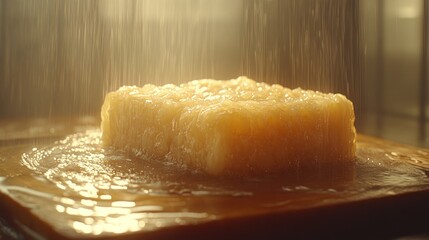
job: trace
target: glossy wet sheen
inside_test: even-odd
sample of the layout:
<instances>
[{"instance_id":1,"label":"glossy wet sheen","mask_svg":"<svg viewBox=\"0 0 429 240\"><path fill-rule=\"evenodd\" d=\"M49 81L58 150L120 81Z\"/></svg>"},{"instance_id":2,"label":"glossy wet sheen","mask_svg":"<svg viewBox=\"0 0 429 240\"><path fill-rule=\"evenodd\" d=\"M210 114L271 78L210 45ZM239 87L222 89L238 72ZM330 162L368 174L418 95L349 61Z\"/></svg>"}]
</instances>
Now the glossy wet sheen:
<instances>
[{"instance_id":1,"label":"glossy wet sheen","mask_svg":"<svg viewBox=\"0 0 429 240\"><path fill-rule=\"evenodd\" d=\"M25 228L27 220L35 216L39 217L46 226L65 237L103 236L133 232L140 232L143 237L146 231L162 231L170 226L183 226L211 221L220 221L224 219L239 218L262 214L285 213L289 211L353 201L429 189L429 179L426 174L429 167L429 151L412 149L361 136L359 137L356 163L352 165L326 168L287 174L280 176L257 177L241 179L208 177L201 173L191 171L147 156L138 158L126 156L120 152L104 148L100 144L100 132L96 126L89 130L65 137L60 140L29 141L23 144L6 145L0 149L0 198L7 196L24 208L30 209L32 214L17 214L12 217ZM43 235L43 230L33 229L36 233Z\"/></svg>"}]
</instances>

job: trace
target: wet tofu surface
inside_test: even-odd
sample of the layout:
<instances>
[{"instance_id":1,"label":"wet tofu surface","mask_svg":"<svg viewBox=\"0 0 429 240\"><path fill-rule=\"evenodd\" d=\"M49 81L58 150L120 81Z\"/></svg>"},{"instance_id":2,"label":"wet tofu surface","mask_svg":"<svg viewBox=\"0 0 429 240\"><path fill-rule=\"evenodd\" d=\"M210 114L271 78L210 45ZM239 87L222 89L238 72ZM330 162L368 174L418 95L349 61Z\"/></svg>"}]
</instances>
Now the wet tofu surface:
<instances>
[{"instance_id":1,"label":"wet tofu surface","mask_svg":"<svg viewBox=\"0 0 429 240\"><path fill-rule=\"evenodd\" d=\"M104 145L146 156L159 156L176 163L214 175L243 175L295 171L305 167L318 167L326 163L349 162L355 158L355 136L353 104L341 94L326 94L309 90L290 89L277 85L271 85L254 81L245 77L241 77L227 81L209 80L195 80L178 86L170 84L162 86L146 85L141 88L127 86L107 95L102 108L102 137Z\"/></svg>"}]
</instances>

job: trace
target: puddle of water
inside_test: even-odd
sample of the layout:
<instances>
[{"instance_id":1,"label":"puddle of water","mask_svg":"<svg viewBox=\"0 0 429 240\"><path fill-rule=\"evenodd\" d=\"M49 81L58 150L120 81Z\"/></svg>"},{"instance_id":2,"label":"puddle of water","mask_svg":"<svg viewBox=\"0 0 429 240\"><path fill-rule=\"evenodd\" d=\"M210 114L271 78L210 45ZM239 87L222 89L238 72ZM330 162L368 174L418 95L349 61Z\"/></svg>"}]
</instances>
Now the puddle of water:
<instances>
[{"instance_id":1,"label":"puddle of water","mask_svg":"<svg viewBox=\"0 0 429 240\"><path fill-rule=\"evenodd\" d=\"M0 161L0 192L29 210L62 235L69 237L95 236L105 236L124 233L154 231L170 226L179 226L248 215L307 208L317 206L403 193L412 189L425 190L429 189L429 179L425 173L427 164L426 152L412 151L405 149L387 149L364 139L359 141L356 162L349 165L303 173L290 173L285 176L256 177L247 179L215 178L155 159L131 157L119 152L101 146L101 133L97 128L85 132L72 135L50 144L36 143L0 148L0 156L8 161ZM416 160L420 161L416 166Z\"/></svg>"}]
</instances>

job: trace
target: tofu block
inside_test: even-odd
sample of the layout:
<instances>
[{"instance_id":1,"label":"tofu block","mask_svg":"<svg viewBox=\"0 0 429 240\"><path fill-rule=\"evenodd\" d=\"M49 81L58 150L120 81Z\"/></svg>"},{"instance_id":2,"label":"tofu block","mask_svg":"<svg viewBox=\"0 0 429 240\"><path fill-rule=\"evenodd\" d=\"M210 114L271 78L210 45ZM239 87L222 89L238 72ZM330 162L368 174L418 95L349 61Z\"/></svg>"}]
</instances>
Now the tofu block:
<instances>
[{"instance_id":1,"label":"tofu block","mask_svg":"<svg viewBox=\"0 0 429 240\"><path fill-rule=\"evenodd\" d=\"M102 107L101 118L102 140L104 145L131 152L137 151L147 156L153 156L214 175L247 175L273 173L285 173L303 168L317 168L326 164L349 162L354 160L356 131L354 125L354 112L352 102L340 94L325 93L297 88L292 90L276 84L272 85L255 81L244 77L225 81L215 80L195 80L178 86L171 84L160 86L148 84L141 88L134 86L125 86L114 92L108 93Z\"/></svg>"}]
</instances>

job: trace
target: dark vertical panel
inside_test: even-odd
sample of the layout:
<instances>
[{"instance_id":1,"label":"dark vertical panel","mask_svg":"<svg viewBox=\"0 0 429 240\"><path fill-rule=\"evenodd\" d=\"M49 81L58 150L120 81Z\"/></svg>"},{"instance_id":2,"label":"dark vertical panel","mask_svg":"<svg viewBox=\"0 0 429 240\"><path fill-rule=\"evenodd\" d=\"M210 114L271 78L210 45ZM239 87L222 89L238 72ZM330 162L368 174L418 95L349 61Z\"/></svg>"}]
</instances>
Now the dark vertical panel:
<instances>
[{"instance_id":1,"label":"dark vertical panel","mask_svg":"<svg viewBox=\"0 0 429 240\"><path fill-rule=\"evenodd\" d=\"M420 88L419 115L419 140L423 143L426 139L426 130L427 108L427 97L428 91L427 93L428 85L428 63L429 65L428 57L429 31L428 27L429 21L429 4L428 0L423 0L423 6L422 29L422 52L421 65Z\"/></svg>"},{"instance_id":2,"label":"dark vertical panel","mask_svg":"<svg viewBox=\"0 0 429 240\"><path fill-rule=\"evenodd\" d=\"M0 112L0 116L5 115L6 109L5 111L6 107L5 105L8 101L8 94L4 94L4 90L2 91L1 89L5 89L6 85L5 83L6 71L5 47L5 42L6 20L6 13L7 3L4 1L0 1Z\"/></svg>"},{"instance_id":3,"label":"dark vertical panel","mask_svg":"<svg viewBox=\"0 0 429 240\"><path fill-rule=\"evenodd\" d=\"M384 89L383 91L384 77L384 4L384 0L378 0L377 9L377 28L378 32L377 39L377 66L378 68L376 74L376 116L376 122L377 136L381 136L383 129L383 107L384 103L383 98Z\"/></svg>"}]
</instances>

